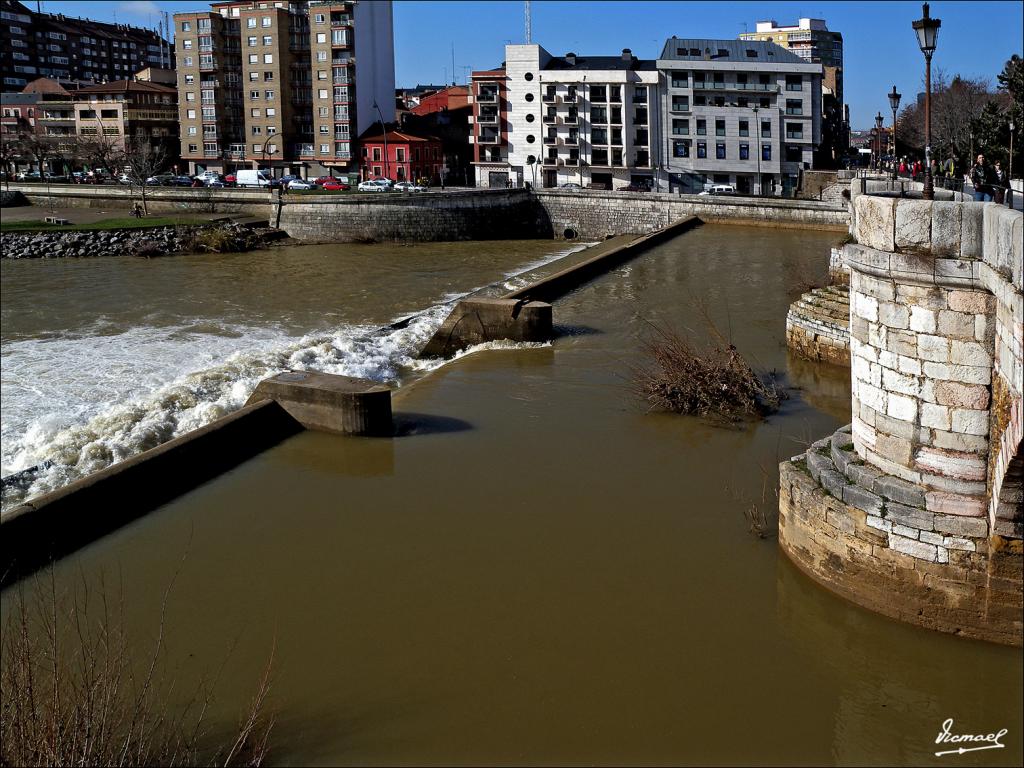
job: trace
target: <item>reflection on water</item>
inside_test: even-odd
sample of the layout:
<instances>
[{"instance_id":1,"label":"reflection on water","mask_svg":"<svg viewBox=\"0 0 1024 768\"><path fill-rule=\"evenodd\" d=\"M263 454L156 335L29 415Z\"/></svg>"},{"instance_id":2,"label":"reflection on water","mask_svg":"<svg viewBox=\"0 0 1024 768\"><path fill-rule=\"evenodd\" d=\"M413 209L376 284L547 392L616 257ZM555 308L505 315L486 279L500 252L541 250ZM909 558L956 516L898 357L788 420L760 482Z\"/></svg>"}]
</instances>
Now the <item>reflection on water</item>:
<instances>
[{"instance_id":1,"label":"reflection on water","mask_svg":"<svg viewBox=\"0 0 1024 768\"><path fill-rule=\"evenodd\" d=\"M863 611L814 586L779 556L776 543L749 535L743 504L764 503L773 511L777 461L850 419L842 375L820 374L789 361L783 342L791 276L823 280L832 234L706 225L655 249L555 304L557 323L594 332L561 335L550 348L485 352L464 357L400 392L393 404L403 426L422 420L425 428L387 441L301 434L59 564L57 582L123 573L133 634L148 637L158 622L151 596L161 592L187 552L168 607L168 653L183 682L219 661L228 638L238 638L211 717L231 723L274 641L278 662L273 696L279 709L272 761L279 764L941 764L928 752L947 715L976 733L1010 727L1006 750L956 764L1020 764L1021 664L1020 652L915 629ZM694 419L646 412L630 391L629 370L641 360L638 342L652 321L703 332L706 314L743 352L798 386L776 415L748 429L717 429ZM430 428L436 419L455 420L454 428Z\"/></svg>"}]
</instances>

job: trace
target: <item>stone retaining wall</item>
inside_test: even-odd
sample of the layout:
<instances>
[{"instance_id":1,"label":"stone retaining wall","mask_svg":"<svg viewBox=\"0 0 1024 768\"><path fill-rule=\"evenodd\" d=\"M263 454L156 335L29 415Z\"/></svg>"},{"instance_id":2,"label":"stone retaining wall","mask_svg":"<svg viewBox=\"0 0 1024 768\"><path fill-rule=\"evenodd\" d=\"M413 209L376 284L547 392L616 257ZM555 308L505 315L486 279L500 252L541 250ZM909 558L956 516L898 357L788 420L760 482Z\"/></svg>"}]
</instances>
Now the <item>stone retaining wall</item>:
<instances>
[{"instance_id":1,"label":"stone retaining wall","mask_svg":"<svg viewBox=\"0 0 1024 768\"><path fill-rule=\"evenodd\" d=\"M849 289L844 286L831 286L824 288L817 288L806 293L789 307L786 322L786 332L787 344L792 351L809 360L848 367L850 363L849 330Z\"/></svg>"},{"instance_id":2,"label":"stone retaining wall","mask_svg":"<svg viewBox=\"0 0 1024 768\"><path fill-rule=\"evenodd\" d=\"M268 218L271 211L271 196L267 191L238 189L205 189L151 187L146 190L147 207L150 213L179 213L183 211L242 214ZM52 185L30 184L12 185L10 189L20 191L33 205L44 206L51 204L60 207L131 209L133 203L141 200L141 193L138 188L116 185Z\"/></svg>"}]
</instances>

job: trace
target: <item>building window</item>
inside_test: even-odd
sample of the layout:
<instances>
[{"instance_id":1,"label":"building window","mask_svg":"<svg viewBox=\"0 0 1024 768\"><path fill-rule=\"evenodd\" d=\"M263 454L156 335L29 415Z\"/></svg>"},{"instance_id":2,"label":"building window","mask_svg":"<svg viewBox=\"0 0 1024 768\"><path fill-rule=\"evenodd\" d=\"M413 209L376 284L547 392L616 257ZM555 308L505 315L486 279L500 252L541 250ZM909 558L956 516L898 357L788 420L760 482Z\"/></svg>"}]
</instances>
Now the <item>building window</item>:
<instances>
[{"instance_id":1,"label":"building window","mask_svg":"<svg viewBox=\"0 0 1024 768\"><path fill-rule=\"evenodd\" d=\"M716 145L716 158L721 160L726 159L726 144L722 142L718 142Z\"/></svg>"},{"instance_id":2,"label":"building window","mask_svg":"<svg viewBox=\"0 0 1024 768\"><path fill-rule=\"evenodd\" d=\"M183 21L181 24L181 32L187 32L191 31L192 27L191 22L187 21Z\"/></svg>"},{"instance_id":3,"label":"building window","mask_svg":"<svg viewBox=\"0 0 1024 768\"><path fill-rule=\"evenodd\" d=\"M688 87L688 73L683 71L673 71L671 74L671 86L674 88L684 88Z\"/></svg>"},{"instance_id":4,"label":"building window","mask_svg":"<svg viewBox=\"0 0 1024 768\"><path fill-rule=\"evenodd\" d=\"M251 64L258 64L258 55L256 54L250 54L248 57L248 63Z\"/></svg>"},{"instance_id":5,"label":"building window","mask_svg":"<svg viewBox=\"0 0 1024 768\"><path fill-rule=\"evenodd\" d=\"M213 142L204 142L204 153L218 153L218 147L217 143Z\"/></svg>"},{"instance_id":6,"label":"building window","mask_svg":"<svg viewBox=\"0 0 1024 768\"><path fill-rule=\"evenodd\" d=\"M249 80L252 81L258 81L259 77L259 72L255 71L251 71L250 73L249 71Z\"/></svg>"},{"instance_id":7,"label":"building window","mask_svg":"<svg viewBox=\"0 0 1024 768\"><path fill-rule=\"evenodd\" d=\"M269 136L275 135L277 132L276 126L270 125L266 127L266 134Z\"/></svg>"},{"instance_id":8,"label":"building window","mask_svg":"<svg viewBox=\"0 0 1024 768\"><path fill-rule=\"evenodd\" d=\"M257 125L253 125L255 126L251 126L251 131L252 135L262 135L262 127Z\"/></svg>"},{"instance_id":9,"label":"building window","mask_svg":"<svg viewBox=\"0 0 1024 768\"><path fill-rule=\"evenodd\" d=\"M191 136L197 135L197 130L195 126L189 126L187 129L187 134Z\"/></svg>"},{"instance_id":10,"label":"building window","mask_svg":"<svg viewBox=\"0 0 1024 768\"><path fill-rule=\"evenodd\" d=\"M607 102L607 90L605 85L595 85L590 87L590 100L594 103L603 103Z\"/></svg>"},{"instance_id":11,"label":"building window","mask_svg":"<svg viewBox=\"0 0 1024 768\"><path fill-rule=\"evenodd\" d=\"M328 56L326 51L321 50L317 52L317 61L327 61Z\"/></svg>"},{"instance_id":12,"label":"building window","mask_svg":"<svg viewBox=\"0 0 1024 768\"><path fill-rule=\"evenodd\" d=\"M315 23L320 24L325 23L325 14L317 13L314 17Z\"/></svg>"},{"instance_id":13,"label":"building window","mask_svg":"<svg viewBox=\"0 0 1024 768\"><path fill-rule=\"evenodd\" d=\"M326 99L329 97L329 93L327 89L319 89L318 92L318 98L322 99Z\"/></svg>"},{"instance_id":14,"label":"building window","mask_svg":"<svg viewBox=\"0 0 1024 768\"><path fill-rule=\"evenodd\" d=\"M771 128L771 121L762 121L761 126L761 137L769 137L772 135Z\"/></svg>"},{"instance_id":15,"label":"building window","mask_svg":"<svg viewBox=\"0 0 1024 768\"><path fill-rule=\"evenodd\" d=\"M249 47L253 47L257 46L258 42L258 38L255 36L247 36L247 43Z\"/></svg>"},{"instance_id":16,"label":"building window","mask_svg":"<svg viewBox=\"0 0 1024 768\"><path fill-rule=\"evenodd\" d=\"M672 96L671 110L674 112L680 112L689 111L689 96Z\"/></svg>"},{"instance_id":17,"label":"building window","mask_svg":"<svg viewBox=\"0 0 1024 768\"><path fill-rule=\"evenodd\" d=\"M318 70L317 73L317 79L320 80L326 80L327 78L327 72L324 70Z\"/></svg>"},{"instance_id":18,"label":"building window","mask_svg":"<svg viewBox=\"0 0 1024 768\"><path fill-rule=\"evenodd\" d=\"M262 93L258 90L250 90L250 99L253 100L258 100L260 97L260 93Z\"/></svg>"},{"instance_id":19,"label":"building window","mask_svg":"<svg viewBox=\"0 0 1024 768\"><path fill-rule=\"evenodd\" d=\"M193 41L190 39L183 39L182 42L182 50L192 50L193 45Z\"/></svg>"},{"instance_id":20,"label":"building window","mask_svg":"<svg viewBox=\"0 0 1024 768\"><path fill-rule=\"evenodd\" d=\"M272 117L276 116L276 108L267 108L266 111L266 116L268 117Z\"/></svg>"},{"instance_id":21,"label":"building window","mask_svg":"<svg viewBox=\"0 0 1024 768\"><path fill-rule=\"evenodd\" d=\"M739 160L749 160L749 144L741 143L739 146Z\"/></svg>"},{"instance_id":22,"label":"building window","mask_svg":"<svg viewBox=\"0 0 1024 768\"><path fill-rule=\"evenodd\" d=\"M194 75L188 74L186 75L185 76L185 83L189 85L194 84Z\"/></svg>"},{"instance_id":23,"label":"building window","mask_svg":"<svg viewBox=\"0 0 1024 768\"><path fill-rule=\"evenodd\" d=\"M762 161L771 161L771 144L762 144Z\"/></svg>"},{"instance_id":24,"label":"building window","mask_svg":"<svg viewBox=\"0 0 1024 768\"><path fill-rule=\"evenodd\" d=\"M802 161L802 149L798 146L787 146L785 148L785 158L786 162L796 162L798 163Z\"/></svg>"},{"instance_id":25,"label":"building window","mask_svg":"<svg viewBox=\"0 0 1024 768\"><path fill-rule=\"evenodd\" d=\"M786 99L786 115L803 115L803 102L799 99Z\"/></svg>"},{"instance_id":26,"label":"building window","mask_svg":"<svg viewBox=\"0 0 1024 768\"><path fill-rule=\"evenodd\" d=\"M372 150L372 157L373 161L379 162L382 158L381 157L381 149L378 147L374 147Z\"/></svg>"},{"instance_id":27,"label":"building window","mask_svg":"<svg viewBox=\"0 0 1024 768\"><path fill-rule=\"evenodd\" d=\"M674 157L683 158L688 158L690 155L690 143L687 139L682 141L673 141L673 153Z\"/></svg>"},{"instance_id":28,"label":"building window","mask_svg":"<svg viewBox=\"0 0 1024 768\"><path fill-rule=\"evenodd\" d=\"M264 46L271 46L273 43L273 39L271 35L263 36L262 41Z\"/></svg>"},{"instance_id":29,"label":"building window","mask_svg":"<svg viewBox=\"0 0 1024 768\"><path fill-rule=\"evenodd\" d=\"M749 120L738 120L738 132L740 136L749 136Z\"/></svg>"},{"instance_id":30,"label":"building window","mask_svg":"<svg viewBox=\"0 0 1024 768\"><path fill-rule=\"evenodd\" d=\"M252 149L253 153L259 153L263 150L263 145L261 144L252 144Z\"/></svg>"},{"instance_id":31,"label":"building window","mask_svg":"<svg viewBox=\"0 0 1024 768\"><path fill-rule=\"evenodd\" d=\"M198 145L193 143L189 143L191 144L188 144L188 149L189 153L196 153L198 150Z\"/></svg>"},{"instance_id":32,"label":"building window","mask_svg":"<svg viewBox=\"0 0 1024 768\"><path fill-rule=\"evenodd\" d=\"M706 120L702 119L698 119L696 122L696 135L707 135Z\"/></svg>"},{"instance_id":33,"label":"building window","mask_svg":"<svg viewBox=\"0 0 1024 768\"><path fill-rule=\"evenodd\" d=\"M253 117L260 117L261 115L261 110L258 108L252 108L250 111L250 116Z\"/></svg>"},{"instance_id":34,"label":"building window","mask_svg":"<svg viewBox=\"0 0 1024 768\"><path fill-rule=\"evenodd\" d=\"M673 135L689 135L689 119L672 119L672 131Z\"/></svg>"},{"instance_id":35,"label":"building window","mask_svg":"<svg viewBox=\"0 0 1024 768\"><path fill-rule=\"evenodd\" d=\"M324 155L329 154L330 150L330 145L328 144L320 144L320 154Z\"/></svg>"},{"instance_id":36,"label":"building window","mask_svg":"<svg viewBox=\"0 0 1024 768\"><path fill-rule=\"evenodd\" d=\"M330 130L329 126L327 125L321 124L319 127L319 132L322 134L329 134Z\"/></svg>"},{"instance_id":37,"label":"building window","mask_svg":"<svg viewBox=\"0 0 1024 768\"><path fill-rule=\"evenodd\" d=\"M273 62L273 55L271 54L264 54L263 57L263 63L266 64L272 64Z\"/></svg>"},{"instance_id":38,"label":"building window","mask_svg":"<svg viewBox=\"0 0 1024 768\"><path fill-rule=\"evenodd\" d=\"M715 124L715 130L716 136L726 136L726 127L724 119L716 119Z\"/></svg>"},{"instance_id":39,"label":"building window","mask_svg":"<svg viewBox=\"0 0 1024 768\"><path fill-rule=\"evenodd\" d=\"M319 44L325 44L327 41L327 37L326 33L316 33L316 42Z\"/></svg>"},{"instance_id":40,"label":"building window","mask_svg":"<svg viewBox=\"0 0 1024 768\"><path fill-rule=\"evenodd\" d=\"M273 71L263 71L263 78L264 82L271 82L274 80Z\"/></svg>"},{"instance_id":41,"label":"building window","mask_svg":"<svg viewBox=\"0 0 1024 768\"><path fill-rule=\"evenodd\" d=\"M252 17L251 17L247 19L247 28L255 28L257 25L256 19Z\"/></svg>"},{"instance_id":42,"label":"building window","mask_svg":"<svg viewBox=\"0 0 1024 768\"><path fill-rule=\"evenodd\" d=\"M210 31L212 27L212 23L210 19L206 18L207 19L198 19L198 28L200 32L206 31Z\"/></svg>"},{"instance_id":43,"label":"building window","mask_svg":"<svg viewBox=\"0 0 1024 768\"><path fill-rule=\"evenodd\" d=\"M801 75L786 75L786 91L801 91L803 88L803 79Z\"/></svg>"},{"instance_id":44,"label":"building window","mask_svg":"<svg viewBox=\"0 0 1024 768\"><path fill-rule=\"evenodd\" d=\"M318 112L319 116L325 118L329 116L329 108L325 106L318 107Z\"/></svg>"},{"instance_id":45,"label":"building window","mask_svg":"<svg viewBox=\"0 0 1024 768\"><path fill-rule=\"evenodd\" d=\"M264 98L267 100L273 100L275 95L273 90L265 90L264 93Z\"/></svg>"},{"instance_id":46,"label":"building window","mask_svg":"<svg viewBox=\"0 0 1024 768\"><path fill-rule=\"evenodd\" d=\"M799 139L803 138L802 124L798 123L786 123L786 138L795 139Z\"/></svg>"},{"instance_id":47,"label":"building window","mask_svg":"<svg viewBox=\"0 0 1024 768\"><path fill-rule=\"evenodd\" d=\"M195 109L188 109L186 113L187 115L187 119L196 119L197 113Z\"/></svg>"},{"instance_id":48,"label":"building window","mask_svg":"<svg viewBox=\"0 0 1024 768\"><path fill-rule=\"evenodd\" d=\"M193 57L189 56L185 56L183 62L183 66L188 67L192 67L193 65Z\"/></svg>"},{"instance_id":49,"label":"building window","mask_svg":"<svg viewBox=\"0 0 1024 768\"><path fill-rule=\"evenodd\" d=\"M705 159L707 156L707 147L706 142L700 140L697 144L697 157L700 159Z\"/></svg>"},{"instance_id":50,"label":"building window","mask_svg":"<svg viewBox=\"0 0 1024 768\"><path fill-rule=\"evenodd\" d=\"M271 17L262 17L261 24L262 27L267 28L271 27L272 21Z\"/></svg>"}]
</instances>

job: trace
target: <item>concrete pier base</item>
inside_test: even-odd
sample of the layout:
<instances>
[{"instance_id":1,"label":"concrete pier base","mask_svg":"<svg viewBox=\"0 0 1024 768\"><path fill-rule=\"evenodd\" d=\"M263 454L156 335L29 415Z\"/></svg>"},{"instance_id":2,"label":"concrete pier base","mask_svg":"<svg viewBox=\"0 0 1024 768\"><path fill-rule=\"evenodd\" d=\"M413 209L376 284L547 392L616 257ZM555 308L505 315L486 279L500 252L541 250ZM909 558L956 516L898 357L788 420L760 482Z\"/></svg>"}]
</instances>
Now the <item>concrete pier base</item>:
<instances>
[{"instance_id":1,"label":"concrete pier base","mask_svg":"<svg viewBox=\"0 0 1024 768\"><path fill-rule=\"evenodd\" d=\"M265 400L273 400L306 429L348 435L390 435L392 430L391 391L389 387L370 380L315 372L288 371L262 381L246 403L250 405Z\"/></svg>"},{"instance_id":2,"label":"concrete pier base","mask_svg":"<svg viewBox=\"0 0 1024 768\"><path fill-rule=\"evenodd\" d=\"M509 340L519 342L537 342L550 340L552 333L552 307L547 302L506 299L468 299L460 301L421 352L419 357L426 358L437 357L450 358L460 351L476 344L499 340Z\"/></svg>"}]
</instances>

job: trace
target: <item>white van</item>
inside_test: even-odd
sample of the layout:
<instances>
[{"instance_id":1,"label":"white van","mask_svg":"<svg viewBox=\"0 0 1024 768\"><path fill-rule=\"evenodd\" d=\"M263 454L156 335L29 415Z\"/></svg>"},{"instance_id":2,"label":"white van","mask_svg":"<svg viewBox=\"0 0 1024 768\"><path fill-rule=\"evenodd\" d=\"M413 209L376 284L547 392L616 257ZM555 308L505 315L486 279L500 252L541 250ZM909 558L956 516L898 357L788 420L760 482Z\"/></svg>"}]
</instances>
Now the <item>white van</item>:
<instances>
[{"instance_id":1,"label":"white van","mask_svg":"<svg viewBox=\"0 0 1024 768\"><path fill-rule=\"evenodd\" d=\"M276 186L275 181L269 171L263 170L243 169L236 172L236 186L241 187L269 187Z\"/></svg>"},{"instance_id":2,"label":"white van","mask_svg":"<svg viewBox=\"0 0 1024 768\"><path fill-rule=\"evenodd\" d=\"M736 195L736 190L734 186L730 184L713 184L707 189L699 193L701 195L725 195L727 196Z\"/></svg>"}]
</instances>

